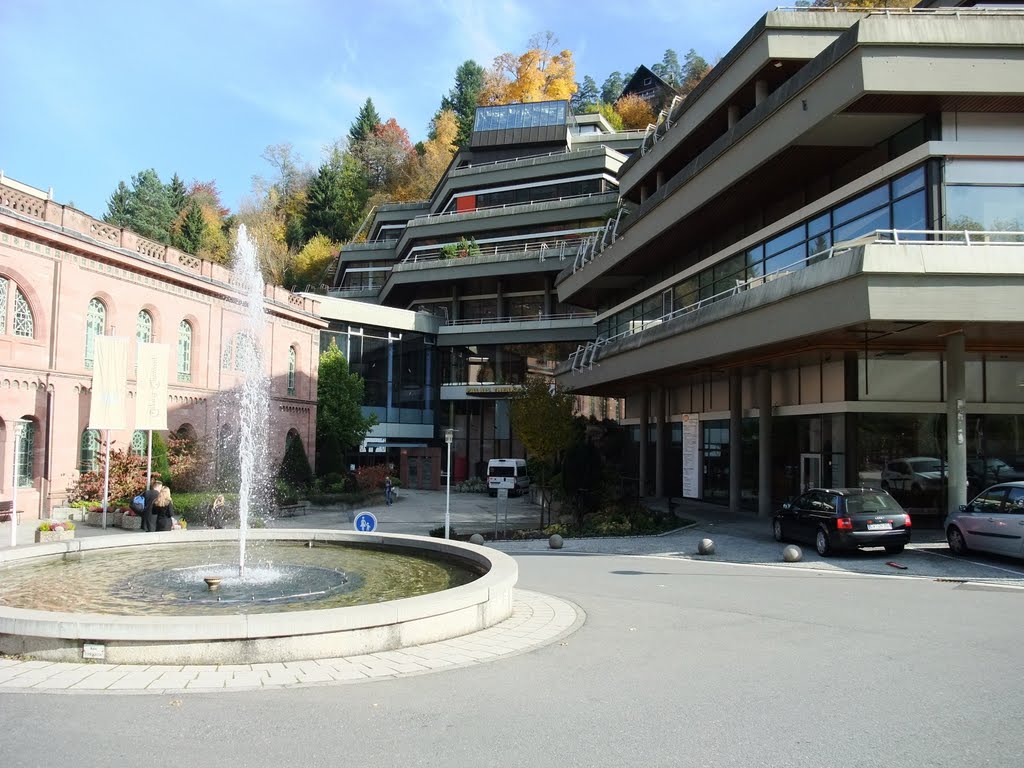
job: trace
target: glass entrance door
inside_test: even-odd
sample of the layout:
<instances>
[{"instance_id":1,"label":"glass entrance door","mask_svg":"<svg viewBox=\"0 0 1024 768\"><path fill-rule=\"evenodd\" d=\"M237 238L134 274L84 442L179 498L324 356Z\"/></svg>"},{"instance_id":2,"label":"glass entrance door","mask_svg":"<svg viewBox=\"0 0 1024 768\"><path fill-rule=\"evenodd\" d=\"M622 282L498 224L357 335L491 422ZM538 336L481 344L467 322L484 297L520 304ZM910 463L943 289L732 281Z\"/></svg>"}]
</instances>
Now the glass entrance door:
<instances>
[{"instance_id":1,"label":"glass entrance door","mask_svg":"<svg viewBox=\"0 0 1024 768\"><path fill-rule=\"evenodd\" d=\"M810 488L821 487L822 481L822 458L820 453L806 453L801 454L800 487L802 493Z\"/></svg>"}]
</instances>

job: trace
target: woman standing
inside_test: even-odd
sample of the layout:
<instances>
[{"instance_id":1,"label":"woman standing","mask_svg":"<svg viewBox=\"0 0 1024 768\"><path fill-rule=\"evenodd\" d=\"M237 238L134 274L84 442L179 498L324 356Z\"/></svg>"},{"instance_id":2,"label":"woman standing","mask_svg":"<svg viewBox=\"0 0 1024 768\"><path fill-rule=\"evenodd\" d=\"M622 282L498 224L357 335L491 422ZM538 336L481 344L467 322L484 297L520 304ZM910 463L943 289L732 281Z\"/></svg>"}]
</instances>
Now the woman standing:
<instances>
[{"instance_id":1,"label":"woman standing","mask_svg":"<svg viewBox=\"0 0 1024 768\"><path fill-rule=\"evenodd\" d=\"M153 513L156 519L156 532L172 530L173 523L172 519L173 511L173 504L170 491L167 486L162 486L157 497L153 504Z\"/></svg>"}]
</instances>

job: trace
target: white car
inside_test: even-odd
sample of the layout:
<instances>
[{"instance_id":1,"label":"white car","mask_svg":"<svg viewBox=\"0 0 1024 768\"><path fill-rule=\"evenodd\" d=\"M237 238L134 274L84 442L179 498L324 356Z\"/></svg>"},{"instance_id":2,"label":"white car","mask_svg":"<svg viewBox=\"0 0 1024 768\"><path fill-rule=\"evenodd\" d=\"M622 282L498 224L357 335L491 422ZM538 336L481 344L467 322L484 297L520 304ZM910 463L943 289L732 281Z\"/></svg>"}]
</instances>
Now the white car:
<instances>
[{"instance_id":1,"label":"white car","mask_svg":"<svg viewBox=\"0 0 1024 768\"><path fill-rule=\"evenodd\" d=\"M969 503L947 517L944 526L949 547L954 554L964 554L973 550L1024 558L1024 482L1018 481L996 485L985 490Z\"/></svg>"},{"instance_id":2,"label":"white car","mask_svg":"<svg viewBox=\"0 0 1024 768\"><path fill-rule=\"evenodd\" d=\"M886 464L881 474L881 485L883 490L916 493L939 490L945 485L948 472L946 465L941 459L929 457L911 457L891 461Z\"/></svg>"}]
</instances>

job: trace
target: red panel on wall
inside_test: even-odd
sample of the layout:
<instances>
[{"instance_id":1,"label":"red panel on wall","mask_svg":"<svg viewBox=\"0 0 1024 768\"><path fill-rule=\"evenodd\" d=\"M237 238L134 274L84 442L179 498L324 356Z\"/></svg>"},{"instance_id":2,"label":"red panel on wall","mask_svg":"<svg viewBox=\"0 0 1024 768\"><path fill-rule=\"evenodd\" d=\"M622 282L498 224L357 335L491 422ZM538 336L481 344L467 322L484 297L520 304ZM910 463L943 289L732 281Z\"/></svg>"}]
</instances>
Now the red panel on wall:
<instances>
[{"instance_id":1,"label":"red panel on wall","mask_svg":"<svg viewBox=\"0 0 1024 768\"><path fill-rule=\"evenodd\" d=\"M475 195L469 195L456 198L456 212L467 212L476 210L476 199Z\"/></svg>"}]
</instances>

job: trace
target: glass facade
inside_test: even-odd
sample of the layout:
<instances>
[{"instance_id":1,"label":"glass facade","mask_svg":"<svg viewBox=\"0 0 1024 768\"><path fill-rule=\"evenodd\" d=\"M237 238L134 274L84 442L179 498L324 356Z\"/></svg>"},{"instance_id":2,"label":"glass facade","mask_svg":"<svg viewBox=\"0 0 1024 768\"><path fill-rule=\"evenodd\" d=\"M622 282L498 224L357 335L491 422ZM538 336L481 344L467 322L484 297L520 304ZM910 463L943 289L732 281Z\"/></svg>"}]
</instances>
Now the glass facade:
<instances>
[{"instance_id":1,"label":"glass facade","mask_svg":"<svg viewBox=\"0 0 1024 768\"><path fill-rule=\"evenodd\" d=\"M567 101L551 101L519 104L511 104L476 109L473 132L509 129L539 127L565 124L567 115Z\"/></svg>"},{"instance_id":2,"label":"glass facade","mask_svg":"<svg viewBox=\"0 0 1024 768\"><path fill-rule=\"evenodd\" d=\"M473 202L471 210L552 200L606 192L615 188L605 180L599 179L568 180L490 192L484 189L475 195L462 195L449 201L446 211L455 211L459 201L471 196Z\"/></svg>"},{"instance_id":3,"label":"glass facade","mask_svg":"<svg viewBox=\"0 0 1024 768\"><path fill-rule=\"evenodd\" d=\"M565 359L576 347L576 343L539 343L533 344L483 345L442 349L441 378L442 384L451 385L505 384L522 384L530 375L551 375L558 362Z\"/></svg>"},{"instance_id":4,"label":"glass facade","mask_svg":"<svg viewBox=\"0 0 1024 768\"><path fill-rule=\"evenodd\" d=\"M833 244L857 238L879 229L923 230L927 217L924 167L919 167L867 191L856 197L804 221L788 230L686 278L664 293L646 299L598 323L598 335L607 338L624 332L637 330L645 324L678 310L696 305L699 301L726 298L743 282L752 288L760 284L759 278L796 271L825 257ZM900 239L913 239L912 235Z\"/></svg>"},{"instance_id":5,"label":"glass facade","mask_svg":"<svg viewBox=\"0 0 1024 768\"><path fill-rule=\"evenodd\" d=\"M946 164L945 207L945 218L944 229L998 232L1004 231L1020 233L1024 229L1024 162L1017 160L973 160L949 159ZM1009 238L1017 241L1024 240L1024 236L1019 235Z\"/></svg>"},{"instance_id":6,"label":"glass facade","mask_svg":"<svg viewBox=\"0 0 1024 768\"><path fill-rule=\"evenodd\" d=\"M351 326L340 323L332 323L331 328L321 333L321 351L326 350L333 338L348 361L350 371L359 374L364 380L364 413L373 413L381 423L434 424L437 394L437 356L433 338L410 332L390 332L386 329Z\"/></svg>"}]
</instances>

